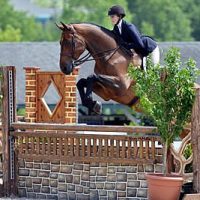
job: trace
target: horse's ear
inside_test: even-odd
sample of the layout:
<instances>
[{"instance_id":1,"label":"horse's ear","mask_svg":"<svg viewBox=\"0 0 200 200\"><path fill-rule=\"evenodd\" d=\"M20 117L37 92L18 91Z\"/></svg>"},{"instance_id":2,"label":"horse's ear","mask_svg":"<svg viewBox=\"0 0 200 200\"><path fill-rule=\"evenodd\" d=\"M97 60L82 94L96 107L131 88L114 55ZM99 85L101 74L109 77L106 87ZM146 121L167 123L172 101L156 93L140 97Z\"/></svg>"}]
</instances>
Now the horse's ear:
<instances>
[{"instance_id":1,"label":"horse's ear","mask_svg":"<svg viewBox=\"0 0 200 200\"><path fill-rule=\"evenodd\" d=\"M64 29L63 25L58 25L60 24L55 23L58 28L63 31L64 31Z\"/></svg>"},{"instance_id":2,"label":"horse's ear","mask_svg":"<svg viewBox=\"0 0 200 200\"><path fill-rule=\"evenodd\" d=\"M64 22L59 22L61 23L60 25L56 23L55 23L58 28L63 31L70 31L68 32L74 34L75 32L75 31L74 27L70 24L68 25L63 23Z\"/></svg>"},{"instance_id":3,"label":"horse's ear","mask_svg":"<svg viewBox=\"0 0 200 200\"><path fill-rule=\"evenodd\" d=\"M69 26L70 30L71 33L74 34L76 32L72 24L67 25Z\"/></svg>"},{"instance_id":4,"label":"horse's ear","mask_svg":"<svg viewBox=\"0 0 200 200\"><path fill-rule=\"evenodd\" d=\"M62 22L60 22L62 25L64 29L64 30L71 31L71 27L69 25L65 24Z\"/></svg>"}]
</instances>

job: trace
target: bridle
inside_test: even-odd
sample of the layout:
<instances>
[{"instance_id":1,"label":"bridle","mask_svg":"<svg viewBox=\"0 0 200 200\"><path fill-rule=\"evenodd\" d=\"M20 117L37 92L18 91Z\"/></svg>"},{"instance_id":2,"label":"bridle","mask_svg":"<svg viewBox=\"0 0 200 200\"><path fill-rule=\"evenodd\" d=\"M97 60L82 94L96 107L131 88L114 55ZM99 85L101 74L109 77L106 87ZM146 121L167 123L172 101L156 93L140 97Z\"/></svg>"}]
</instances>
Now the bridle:
<instances>
[{"instance_id":1,"label":"bridle","mask_svg":"<svg viewBox=\"0 0 200 200\"><path fill-rule=\"evenodd\" d=\"M93 54L93 55L89 52L84 56L78 59L75 58L76 43L75 38L77 38L83 44L84 50L87 47L84 41L78 37L73 33L72 35L71 44L71 52L66 54L67 53L60 53L61 56L66 56L71 58L72 60L72 67L75 67L80 65L86 62L95 60L99 59L104 58L108 55L110 54L110 56L105 60L107 61L113 56L120 47L121 46L118 46L114 48ZM64 44L65 46L68 41L62 37L61 44L61 49L62 51Z\"/></svg>"},{"instance_id":2,"label":"bridle","mask_svg":"<svg viewBox=\"0 0 200 200\"><path fill-rule=\"evenodd\" d=\"M72 37L70 44L71 42L71 51L68 55L68 53L60 53L61 56L66 56L72 58L73 60L77 60L75 58L75 47L76 49L75 37L80 40L84 47L85 48L86 46L83 40L81 40L78 36L77 38L73 32ZM68 42L70 42L62 37L61 44L61 50L62 50L64 45L67 45Z\"/></svg>"}]
</instances>

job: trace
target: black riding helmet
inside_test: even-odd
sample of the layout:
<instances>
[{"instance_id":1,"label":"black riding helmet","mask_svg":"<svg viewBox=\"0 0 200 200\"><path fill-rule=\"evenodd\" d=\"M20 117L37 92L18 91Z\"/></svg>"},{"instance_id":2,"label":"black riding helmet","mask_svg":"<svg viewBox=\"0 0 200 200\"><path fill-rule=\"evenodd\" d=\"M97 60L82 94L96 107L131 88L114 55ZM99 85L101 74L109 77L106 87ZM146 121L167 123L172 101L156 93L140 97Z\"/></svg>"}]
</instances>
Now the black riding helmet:
<instances>
[{"instance_id":1,"label":"black riding helmet","mask_svg":"<svg viewBox=\"0 0 200 200\"><path fill-rule=\"evenodd\" d=\"M124 8L118 5L114 5L116 6L112 6L108 11L108 15L110 16L111 15L117 15L123 17L121 18L125 17L126 13L125 15L125 11Z\"/></svg>"}]
</instances>

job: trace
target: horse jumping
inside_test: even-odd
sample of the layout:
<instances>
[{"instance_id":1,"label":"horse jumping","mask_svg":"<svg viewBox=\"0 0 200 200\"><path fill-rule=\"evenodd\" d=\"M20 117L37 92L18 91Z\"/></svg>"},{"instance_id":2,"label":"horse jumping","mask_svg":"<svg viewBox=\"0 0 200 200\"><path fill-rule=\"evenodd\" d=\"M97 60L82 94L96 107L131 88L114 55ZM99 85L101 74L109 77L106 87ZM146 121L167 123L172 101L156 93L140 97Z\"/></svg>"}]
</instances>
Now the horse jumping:
<instances>
[{"instance_id":1,"label":"horse jumping","mask_svg":"<svg viewBox=\"0 0 200 200\"><path fill-rule=\"evenodd\" d=\"M134 93L132 87L135 83L135 81L130 79L127 73L128 67L132 60L132 56L130 52L123 47L118 41L119 41L115 34L111 31L103 27L92 24L87 23L73 24L68 25L61 22L61 25L57 25L62 31L60 43L61 47L60 60L60 67L61 71L65 74L70 74L73 70L74 67L79 65L86 61L95 60L94 74L85 79L84 78L80 79L77 85L83 105L87 107L89 111L93 111L97 113L101 113L101 107L100 103L93 100L92 96L92 92L94 92L105 100L107 101L111 99L122 104L130 106L135 107L138 102L138 97ZM88 50L88 54L80 58L81 54L87 49ZM140 59L140 58L136 56L136 59Z\"/></svg>"}]
</instances>

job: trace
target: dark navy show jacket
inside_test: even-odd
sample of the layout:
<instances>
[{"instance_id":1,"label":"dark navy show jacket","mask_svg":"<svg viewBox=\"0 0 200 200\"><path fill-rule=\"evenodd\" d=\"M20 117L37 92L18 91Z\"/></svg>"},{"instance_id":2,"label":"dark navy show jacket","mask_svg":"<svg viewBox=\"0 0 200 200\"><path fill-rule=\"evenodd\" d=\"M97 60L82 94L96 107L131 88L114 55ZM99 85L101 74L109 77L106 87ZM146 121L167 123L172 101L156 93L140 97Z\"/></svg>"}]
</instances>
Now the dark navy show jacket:
<instances>
[{"instance_id":1,"label":"dark navy show jacket","mask_svg":"<svg viewBox=\"0 0 200 200\"><path fill-rule=\"evenodd\" d=\"M114 27L113 31L121 40L122 38L122 45L126 47L128 49L134 49L137 53L143 55L141 56L146 56L154 50L157 46L157 44L151 37L147 36L142 36L134 24L129 23L123 20L122 19L121 31L121 35L118 28L116 24Z\"/></svg>"}]
</instances>

